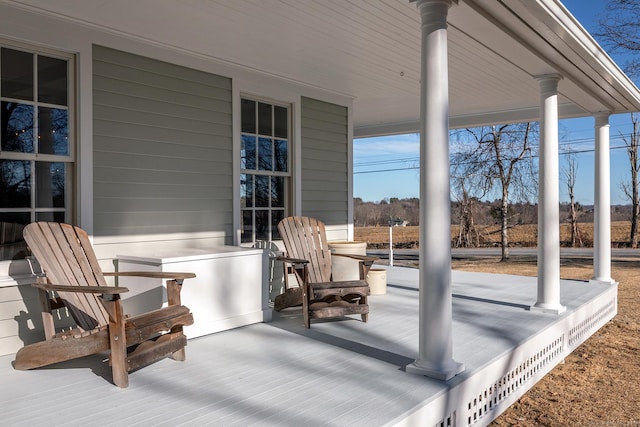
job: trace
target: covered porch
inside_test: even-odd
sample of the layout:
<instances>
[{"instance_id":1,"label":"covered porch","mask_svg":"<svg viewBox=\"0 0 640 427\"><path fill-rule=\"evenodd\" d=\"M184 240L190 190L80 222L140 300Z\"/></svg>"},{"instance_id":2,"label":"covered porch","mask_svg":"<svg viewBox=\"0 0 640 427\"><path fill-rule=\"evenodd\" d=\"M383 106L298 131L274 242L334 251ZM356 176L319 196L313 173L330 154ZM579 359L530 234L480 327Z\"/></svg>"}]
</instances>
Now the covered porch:
<instances>
[{"instance_id":1,"label":"covered porch","mask_svg":"<svg viewBox=\"0 0 640 427\"><path fill-rule=\"evenodd\" d=\"M159 245L185 248L241 244L244 231L241 188L243 95L288 107L290 135L288 214L312 215L331 223L334 240L353 238L352 141L354 137L421 131L422 198L429 206L422 214L421 269L390 269L388 295L371 297L371 321L324 322L304 331L299 312L292 310L267 321L190 340L186 364L165 360L134 373L127 391L112 386L100 357L77 360L30 372L12 370L13 354L0 357L4 425L55 424L168 425L397 425L486 425L616 313L617 286L610 273L608 115L640 110L640 92L559 1L384 0L380 2L188 1L159 5L151 0L131 2L0 0L0 32L6 45L42 55L69 54L68 67L75 72L67 89L78 134L72 164L78 177L68 217L90 233L104 266L133 249L151 250ZM540 278L450 272L448 128L531 120L542 122L540 260ZM595 117L597 232L593 282L560 280L558 234L558 118ZM10 351L20 337L15 315L22 309L22 298L1 298L5 341ZM30 285L16 280L29 271L26 260L0 262L0 277L15 294ZM215 95L196 111L206 118L194 120L193 110L204 87L215 87ZM252 284L262 290L264 278Z\"/></svg>"},{"instance_id":2,"label":"covered porch","mask_svg":"<svg viewBox=\"0 0 640 427\"><path fill-rule=\"evenodd\" d=\"M32 371L16 371L11 366L13 355L0 357L0 377L4 378L0 396L3 406L3 424L15 426L48 423L54 415L56 425L284 425L416 425L435 426L488 424L617 313L617 285L592 281L560 280L560 291L567 310L561 314L530 310L537 288L536 278L452 271L453 316L453 355L464 360L466 370L447 382L405 373L405 367L416 359L419 325L414 321L418 315L418 268L387 267L387 294L370 296L371 314L368 324L355 320L314 322L309 330L304 329L299 308L274 314L274 320L189 340L186 364L166 359L133 373L126 391L110 385L110 369L100 356L88 357Z\"/></svg>"}]
</instances>

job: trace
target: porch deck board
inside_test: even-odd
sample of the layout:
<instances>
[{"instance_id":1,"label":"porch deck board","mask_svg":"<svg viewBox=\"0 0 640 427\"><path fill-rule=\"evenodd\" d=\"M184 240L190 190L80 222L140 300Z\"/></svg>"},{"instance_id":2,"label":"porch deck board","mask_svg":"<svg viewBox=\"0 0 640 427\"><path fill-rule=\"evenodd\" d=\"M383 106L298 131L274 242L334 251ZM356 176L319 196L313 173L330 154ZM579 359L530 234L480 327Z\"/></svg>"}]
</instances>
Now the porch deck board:
<instances>
[{"instance_id":1,"label":"porch deck board","mask_svg":"<svg viewBox=\"0 0 640 427\"><path fill-rule=\"evenodd\" d=\"M111 385L109 367L96 355L32 371L17 371L12 368L13 355L0 357L2 424L12 426L51 424L55 415L55 425L163 425L296 426L305 425L368 426L401 424L419 416L421 420L440 419L455 411L455 425L466 425L475 416L466 413L466 405L454 401L468 398L467 389L495 383L501 372L507 373L520 363L519 349L537 337L555 337L556 325L615 293L615 286L564 279L561 284L561 299L568 311L560 315L528 311L536 296L536 278L460 272L453 271L454 358L467 366L463 373L446 383L404 372L404 367L418 356L418 270L389 266L387 295L370 296L371 313L368 323L361 323L358 315L349 320L313 322L310 330L304 329L299 309L290 309L274 314L273 322L257 324L189 340L186 363L166 359L131 374L129 388L120 389ZM563 342L564 351L570 351L616 313L612 312L590 320L594 325L579 341ZM564 357L563 352L543 368L523 386L522 393ZM490 416L481 418L476 424L484 425L500 412L494 411ZM517 393L501 402L506 406L517 397Z\"/></svg>"}]
</instances>

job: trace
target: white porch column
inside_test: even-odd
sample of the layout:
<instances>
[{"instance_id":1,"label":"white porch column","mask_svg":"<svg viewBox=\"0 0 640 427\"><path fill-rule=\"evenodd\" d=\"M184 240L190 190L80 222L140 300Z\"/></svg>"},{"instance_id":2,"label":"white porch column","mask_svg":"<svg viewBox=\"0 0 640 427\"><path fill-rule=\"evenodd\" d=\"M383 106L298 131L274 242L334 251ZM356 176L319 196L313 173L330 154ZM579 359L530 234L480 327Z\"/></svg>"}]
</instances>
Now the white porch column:
<instances>
[{"instance_id":1,"label":"white porch column","mask_svg":"<svg viewBox=\"0 0 640 427\"><path fill-rule=\"evenodd\" d=\"M454 361L452 357L452 300L451 277L450 206L448 117L449 113L447 28L447 13L454 0L417 0L417 6L420 11L422 22L421 83L421 96L420 215L419 329L419 353L416 361L406 367L407 372L447 380L464 370L464 365Z\"/></svg>"},{"instance_id":2,"label":"white porch column","mask_svg":"<svg viewBox=\"0 0 640 427\"><path fill-rule=\"evenodd\" d=\"M609 113L595 114L595 179L594 212L594 281L613 283L611 276L611 237L610 224L611 220L610 205L610 152Z\"/></svg>"},{"instance_id":3,"label":"white porch column","mask_svg":"<svg viewBox=\"0 0 640 427\"><path fill-rule=\"evenodd\" d=\"M559 171L558 128L558 111L557 92L558 82L562 77L558 74L550 74L537 77L540 83L541 95L539 176L538 223L538 256L537 301L531 309L561 313L567 309L560 304L560 244L559 221Z\"/></svg>"}]
</instances>

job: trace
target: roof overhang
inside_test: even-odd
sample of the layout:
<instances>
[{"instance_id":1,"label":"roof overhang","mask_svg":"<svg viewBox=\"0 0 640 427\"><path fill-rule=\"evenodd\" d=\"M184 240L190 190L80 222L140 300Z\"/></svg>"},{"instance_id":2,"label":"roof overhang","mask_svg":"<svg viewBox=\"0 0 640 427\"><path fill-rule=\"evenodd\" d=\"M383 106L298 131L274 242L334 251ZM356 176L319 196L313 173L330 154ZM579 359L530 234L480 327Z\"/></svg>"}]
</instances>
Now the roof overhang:
<instances>
[{"instance_id":1,"label":"roof overhang","mask_svg":"<svg viewBox=\"0 0 640 427\"><path fill-rule=\"evenodd\" d=\"M8 4L55 16L158 45L180 50L302 85L353 98L354 136L415 132L419 129L421 33L420 17L415 5L408 0L355 1L327 0L320 2L308 0L180 0L171 2L116 0L6 0ZM449 62L450 126L467 127L485 124L537 120L539 116L540 90L536 76L559 72L563 77L559 84L559 114L561 118L587 116L600 112L617 113L640 111L640 91L558 0L460 0L449 11Z\"/></svg>"}]
</instances>

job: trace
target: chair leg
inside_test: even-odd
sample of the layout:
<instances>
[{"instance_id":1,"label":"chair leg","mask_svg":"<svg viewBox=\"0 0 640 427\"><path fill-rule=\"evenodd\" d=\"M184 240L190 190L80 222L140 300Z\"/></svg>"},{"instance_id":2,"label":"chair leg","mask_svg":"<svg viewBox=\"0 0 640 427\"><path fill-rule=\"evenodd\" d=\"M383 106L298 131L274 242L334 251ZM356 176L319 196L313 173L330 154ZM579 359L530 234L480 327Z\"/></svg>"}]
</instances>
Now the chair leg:
<instances>
[{"instance_id":1,"label":"chair leg","mask_svg":"<svg viewBox=\"0 0 640 427\"><path fill-rule=\"evenodd\" d=\"M169 280L166 282L168 305L181 305L181 291L183 280ZM186 361L186 352L184 346L181 349L171 354L171 359L178 361ZM171 330L171 334L180 333L178 334L183 335L183 326L174 326Z\"/></svg>"},{"instance_id":2,"label":"chair leg","mask_svg":"<svg viewBox=\"0 0 640 427\"><path fill-rule=\"evenodd\" d=\"M181 349L175 352L170 356L173 360L178 361L185 361L186 359L186 351L185 347L182 347ZM181 337L183 334L183 328L182 326L178 326L171 329L171 333L172 335L178 331Z\"/></svg>"},{"instance_id":3,"label":"chair leg","mask_svg":"<svg viewBox=\"0 0 640 427\"><path fill-rule=\"evenodd\" d=\"M39 299L40 299L43 327L46 339L48 340L52 339L55 335L55 329L50 298L49 293L41 289L38 289Z\"/></svg>"},{"instance_id":4,"label":"chair leg","mask_svg":"<svg viewBox=\"0 0 640 427\"><path fill-rule=\"evenodd\" d=\"M308 311L305 311L304 316L304 322L305 328L309 329L310 327L310 317Z\"/></svg>"},{"instance_id":5,"label":"chair leg","mask_svg":"<svg viewBox=\"0 0 640 427\"><path fill-rule=\"evenodd\" d=\"M125 388L128 387L128 372L127 359L126 338L125 336L124 323L119 329L117 323L110 323L109 327L110 331L110 357L112 372L112 377L114 384L121 388Z\"/></svg>"},{"instance_id":6,"label":"chair leg","mask_svg":"<svg viewBox=\"0 0 640 427\"><path fill-rule=\"evenodd\" d=\"M361 315L362 322L366 323L368 320L368 313L365 313ZM367 304L367 296L363 296L360 300L360 304Z\"/></svg>"},{"instance_id":7,"label":"chair leg","mask_svg":"<svg viewBox=\"0 0 640 427\"><path fill-rule=\"evenodd\" d=\"M186 350L183 346L183 348L176 352L174 352L171 356L172 359L176 361L185 361L186 359Z\"/></svg>"},{"instance_id":8,"label":"chair leg","mask_svg":"<svg viewBox=\"0 0 640 427\"><path fill-rule=\"evenodd\" d=\"M310 314L309 310L310 300L309 302L310 296L310 292L313 292L309 288L308 284L304 282L303 287L304 285L302 296L302 303L303 319L305 328L310 329Z\"/></svg>"},{"instance_id":9,"label":"chair leg","mask_svg":"<svg viewBox=\"0 0 640 427\"><path fill-rule=\"evenodd\" d=\"M128 388L128 372L127 351L125 327L125 323L123 311L119 299L111 300L106 300L103 298L105 307L109 314L109 329L110 351L110 361L112 372L112 379L115 385L121 388Z\"/></svg>"}]
</instances>

